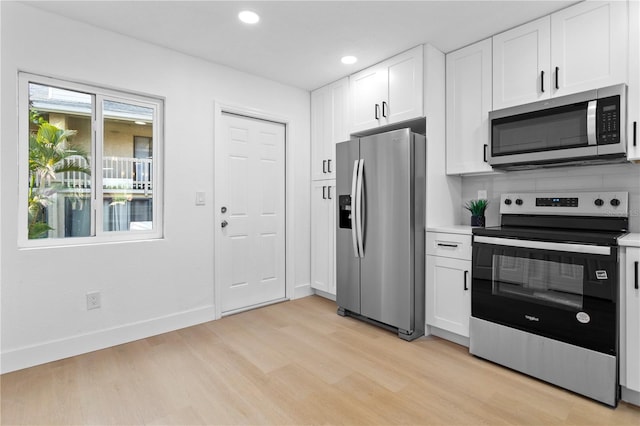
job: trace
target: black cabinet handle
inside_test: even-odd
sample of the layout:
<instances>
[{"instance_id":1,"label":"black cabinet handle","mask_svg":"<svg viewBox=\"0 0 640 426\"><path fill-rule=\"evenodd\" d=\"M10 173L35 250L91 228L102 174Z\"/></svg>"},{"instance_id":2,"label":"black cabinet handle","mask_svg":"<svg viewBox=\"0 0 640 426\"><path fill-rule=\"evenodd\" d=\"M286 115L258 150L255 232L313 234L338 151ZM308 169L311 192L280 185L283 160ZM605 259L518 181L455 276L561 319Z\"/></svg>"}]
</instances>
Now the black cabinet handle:
<instances>
[{"instance_id":1,"label":"black cabinet handle","mask_svg":"<svg viewBox=\"0 0 640 426\"><path fill-rule=\"evenodd\" d=\"M328 187L324 186L323 187L322 191L323 197L323 199L327 199L326 194L326 188Z\"/></svg>"},{"instance_id":2,"label":"black cabinet handle","mask_svg":"<svg viewBox=\"0 0 640 426\"><path fill-rule=\"evenodd\" d=\"M379 104L375 104L375 119L378 120L379 118Z\"/></svg>"},{"instance_id":3,"label":"black cabinet handle","mask_svg":"<svg viewBox=\"0 0 640 426\"><path fill-rule=\"evenodd\" d=\"M464 273L464 290L467 291L469 290L467 282L468 275L469 271L465 270Z\"/></svg>"},{"instance_id":4,"label":"black cabinet handle","mask_svg":"<svg viewBox=\"0 0 640 426\"><path fill-rule=\"evenodd\" d=\"M637 121L634 121L633 124L633 146L635 147L637 143Z\"/></svg>"},{"instance_id":5,"label":"black cabinet handle","mask_svg":"<svg viewBox=\"0 0 640 426\"><path fill-rule=\"evenodd\" d=\"M328 195L328 199L330 200L332 199L331 194L331 186L328 186L327 189Z\"/></svg>"},{"instance_id":6,"label":"black cabinet handle","mask_svg":"<svg viewBox=\"0 0 640 426\"><path fill-rule=\"evenodd\" d=\"M326 160L323 160L323 168L322 166L323 173L326 173Z\"/></svg>"},{"instance_id":7,"label":"black cabinet handle","mask_svg":"<svg viewBox=\"0 0 640 426\"><path fill-rule=\"evenodd\" d=\"M484 144L483 151L483 161L486 162L487 162L487 152L488 144Z\"/></svg>"},{"instance_id":8,"label":"black cabinet handle","mask_svg":"<svg viewBox=\"0 0 640 426\"><path fill-rule=\"evenodd\" d=\"M634 287L636 290L639 289L639 261L635 261L634 263L635 267L635 272Z\"/></svg>"},{"instance_id":9,"label":"black cabinet handle","mask_svg":"<svg viewBox=\"0 0 640 426\"><path fill-rule=\"evenodd\" d=\"M331 173L332 172L331 167L331 161L333 160L329 159L327 160L328 168L327 166L328 173Z\"/></svg>"},{"instance_id":10,"label":"black cabinet handle","mask_svg":"<svg viewBox=\"0 0 640 426\"><path fill-rule=\"evenodd\" d=\"M559 67L555 67L555 88L558 89L559 89Z\"/></svg>"},{"instance_id":11,"label":"black cabinet handle","mask_svg":"<svg viewBox=\"0 0 640 426\"><path fill-rule=\"evenodd\" d=\"M459 246L456 244L437 243L438 246L443 247L448 247L455 248Z\"/></svg>"},{"instance_id":12,"label":"black cabinet handle","mask_svg":"<svg viewBox=\"0 0 640 426\"><path fill-rule=\"evenodd\" d=\"M541 92L543 93L545 92L544 87L544 71L541 71L541 83L540 88L541 86Z\"/></svg>"},{"instance_id":13,"label":"black cabinet handle","mask_svg":"<svg viewBox=\"0 0 640 426\"><path fill-rule=\"evenodd\" d=\"M387 116L386 110L387 108L387 102L383 101L382 104L382 116L386 118Z\"/></svg>"}]
</instances>

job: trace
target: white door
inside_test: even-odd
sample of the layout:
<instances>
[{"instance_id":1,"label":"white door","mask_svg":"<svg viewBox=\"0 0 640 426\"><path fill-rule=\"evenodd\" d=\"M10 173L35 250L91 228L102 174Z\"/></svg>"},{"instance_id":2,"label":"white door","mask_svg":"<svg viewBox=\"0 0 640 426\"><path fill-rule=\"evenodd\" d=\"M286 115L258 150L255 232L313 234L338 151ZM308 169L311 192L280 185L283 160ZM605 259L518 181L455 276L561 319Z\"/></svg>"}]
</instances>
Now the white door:
<instances>
[{"instance_id":1,"label":"white door","mask_svg":"<svg viewBox=\"0 0 640 426\"><path fill-rule=\"evenodd\" d=\"M426 305L425 309L426 323L465 337L469 337L469 320L471 308L471 279L470 275L471 261L435 256L426 256Z\"/></svg>"},{"instance_id":2,"label":"white door","mask_svg":"<svg viewBox=\"0 0 640 426\"><path fill-rule=\"evenodd\" d=\"M553 80L553 96L559 96L626 82L627 74L627 39L629 34L627 30L627 2L615 1L611 2L585 2L562 10L551 15L551 61Z\"/></svg>"},{"instance_id":3,"label":"white door","mask_svg":"<svg viewBox=\"0 0 640 426\"><path fill-rule=\"evenodd\" d=\"M312 182L311 221L311 287L331 294L335 295L335 276L336 272L334 259L335 255L335 180L330 180Z\"/></svg>"},{"instance_id":4,"label":"white door","mask_svg":"<svg viewBox=\"0 0 640 426\"><path fill-rule=\"evenodd\" d=\"M385 62L384 66L387 72L387 86L388 96L382 112L383 118L383 124L390 123L394 123L410 119L419 117L423 115L423 49L421 45L411 50L396 56Z\"/></svg>"},{"instance_id":5,"label":"white door","mask_svg":"<svg viewBox=\"0 0 640 426\"><path fill-rule=\"evenodd\" d=\"M351 130L353 132L374 128L380 125L382 117L382 100L386 101L387 93L386 81L387 77L386 71L378 67L374 67L362 71L350 77L350 83L352 110L351 117L352 121Z\"/></svg>"},{"instance_id":6,"label":"white door","mask_svg":"<svg viewBox=\"0 0 640 426\"><path fill-rule=\"evenodd\" d=\"M550 77L550 18L547 16L494 36L493 41L493 109L499 109L549 98L551 96Z\"/></svg>"},{"instance_id":7,"label":"white door","mask_svg":"<svg viewBox=\"0 0 640 426\"><path fill-rule=\"evenodd\" d=\"M281 124L222 112L220 140L216 143L216 218L220 219L216 226L216 276L219 281L221 314L223 314L285 298L285 126Z\"/></svg>"},{"instance_id":8,"label":"white door","mask_svg":"<svg viewBox=\"0 0 640 426\"><path fill-rule=\"evenodd\" d=\"M488 172L492 171L491 166L486 162L489 139L489 123L488 114L492 107L492 96L491 92L492 76L492 46L490 38L446 55L446 168L447 174L458 174Z\"/></svg>"},{"instance_id":9,"label":"white door","mask_svg":"<svg viewBox=\"0 0 640 426\"><path fill-rule=\"evenodd\" d=\"M312 162L311 166L312 178L314 180L329 178L328 171L328 159L326 146L329 136L327 133L327 122L331 119L327 114L328 106L330 99L329 89L325 86L312 92L311 95L311 156Z\"/></svg>"}]
</instances>

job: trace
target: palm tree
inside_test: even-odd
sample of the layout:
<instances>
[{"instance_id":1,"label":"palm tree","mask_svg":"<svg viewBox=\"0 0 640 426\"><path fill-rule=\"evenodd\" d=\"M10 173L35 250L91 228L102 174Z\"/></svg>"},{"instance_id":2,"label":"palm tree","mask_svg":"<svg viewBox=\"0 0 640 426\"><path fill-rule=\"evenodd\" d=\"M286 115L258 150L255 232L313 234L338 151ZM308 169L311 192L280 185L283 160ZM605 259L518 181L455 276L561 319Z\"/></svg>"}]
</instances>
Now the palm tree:
<instances>
[{"instance_id":1,"label":"palm tree","mask_svg":"<svg viewBox=\"0 0 640 426\"><path fill-rule=\"evenodd\" d=\"M45 212L61 185L58 177L59 173L72 172L80 172L90 175L90 169L75 161L69 161L70 156L79 156L88 161L88 156L82 151L73 146L69 138L78 132L74 130L63 130L49 123L40 116L37 111L30 109L30 119L38 125L38 131L29 135L29 177L28 200L28 239L45 237L51 228L46 221Z\"/></svg>"}]
</instances>

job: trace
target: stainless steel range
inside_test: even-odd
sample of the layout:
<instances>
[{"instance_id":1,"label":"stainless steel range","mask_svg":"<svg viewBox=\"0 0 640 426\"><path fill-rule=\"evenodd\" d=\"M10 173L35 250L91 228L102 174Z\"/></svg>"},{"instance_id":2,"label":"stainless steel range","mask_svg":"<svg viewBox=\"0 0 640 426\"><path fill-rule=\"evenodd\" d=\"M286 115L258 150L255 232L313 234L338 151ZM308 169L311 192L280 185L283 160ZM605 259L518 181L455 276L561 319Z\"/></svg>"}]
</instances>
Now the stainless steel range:
<instances>
[{"instance_id":1,"label":"stainless steel range","mask_svg":"<svg viewBox=\"0 0 640 426\"><path fill-rule=\"evenodd\" d=\"M617 404L619 396L618 375L618 295L619 291L617 239L628 230L628 192L583 192L579 193L533 193L503 194L500 199L501 226L473 229L472 309L470 344L471 353L613 406Z\"/></svg>"}]
</instances>

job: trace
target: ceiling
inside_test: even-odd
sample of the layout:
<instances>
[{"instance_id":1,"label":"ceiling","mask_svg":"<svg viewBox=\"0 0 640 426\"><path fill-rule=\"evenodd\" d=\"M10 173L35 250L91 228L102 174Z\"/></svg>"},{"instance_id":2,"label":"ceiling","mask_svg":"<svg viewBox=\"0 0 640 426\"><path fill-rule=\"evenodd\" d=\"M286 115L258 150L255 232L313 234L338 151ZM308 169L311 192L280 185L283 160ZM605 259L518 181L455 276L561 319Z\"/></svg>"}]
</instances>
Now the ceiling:
<instances>
[{"instance_id":1,"label":"ceiling","mask_svg":"<svg viewBox=\"0 0 640 426\"><path fill-rule=\"evenodd\" d=\"M311 90L367 67L395 54L426 42L446 53L510 28L573 4L577 1L532 1L526 0L502 1L244 1L25 1L29 5L112 31L303 89ZM262 20L252 27L238 21L237 15L242 8L258 12ZM339 59L346 54L358 56L359 61L352 65L343 65Z\"/></svg>"}]
</instances>

